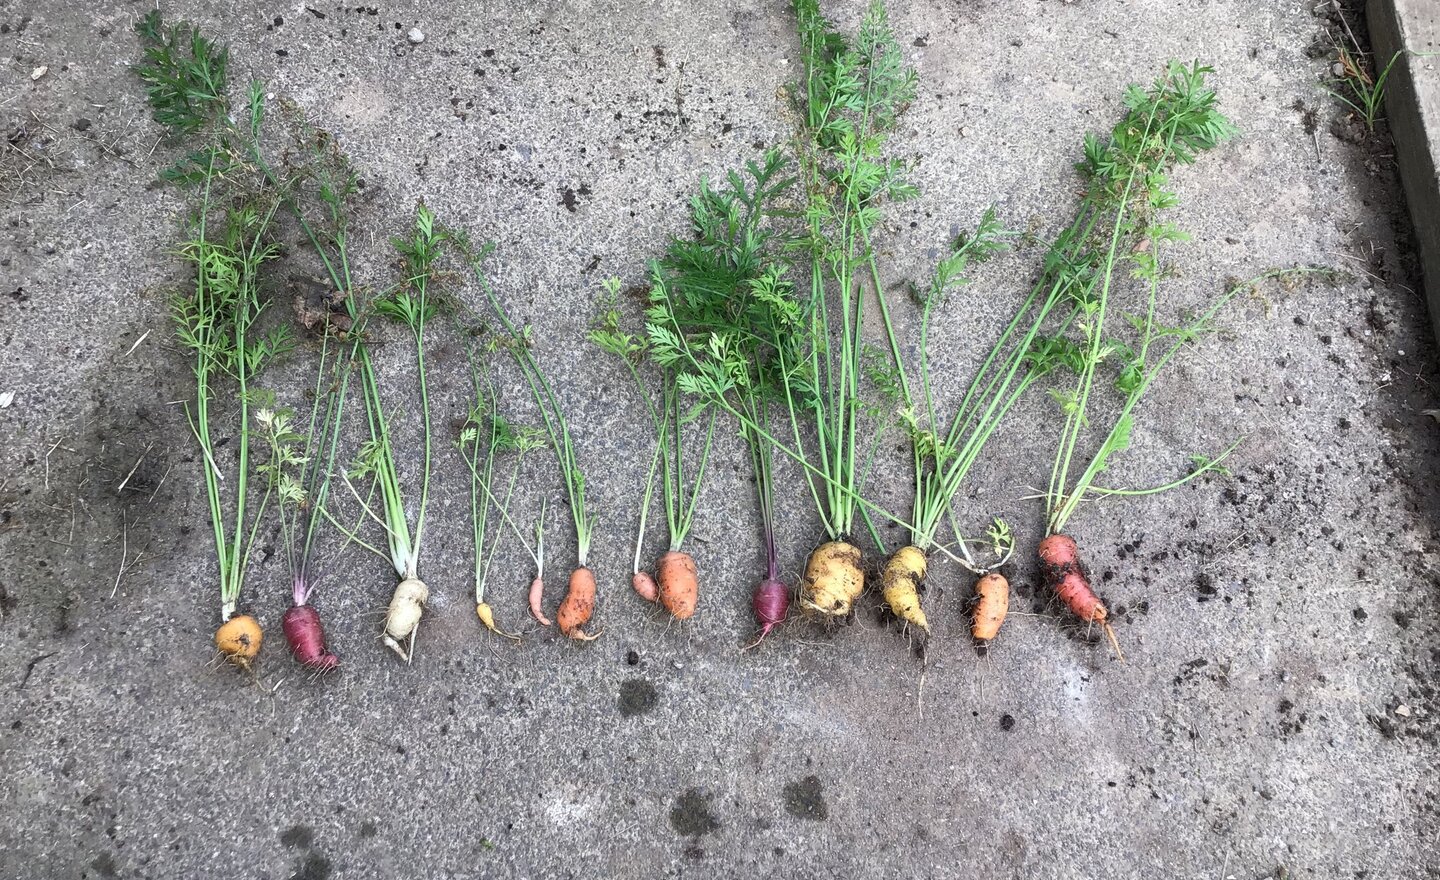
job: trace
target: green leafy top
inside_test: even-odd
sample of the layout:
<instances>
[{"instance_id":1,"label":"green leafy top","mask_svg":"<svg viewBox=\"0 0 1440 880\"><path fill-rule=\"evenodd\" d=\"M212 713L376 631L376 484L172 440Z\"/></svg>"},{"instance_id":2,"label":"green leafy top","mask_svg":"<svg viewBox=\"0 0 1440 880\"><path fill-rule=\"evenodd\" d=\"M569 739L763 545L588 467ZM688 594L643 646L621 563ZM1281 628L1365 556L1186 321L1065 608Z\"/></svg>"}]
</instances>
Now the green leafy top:
<instances>
[{"instance_id":1,"label":"green leafy top","mask_svg":"<svg viewBox=\"0 0 1440 880\"><path fill-rule=\"evenodd\" d=\"M803 388L808 380L806 305L796 297L782 253L793 240L770 221L791 216L785 205L795 183L782 150L772 149L758 162L747 162L744 175L732 171L721 190L702 180L700 193L691 201L692 238L673 238L664 257L652 265L644 340L631 341L664 368L678 370L681 389L709 400L737 391L749 397L772 399L786 387ZM612 346L627 342L627 337L609 339Z\"/></svg>"},{"instance_id":2,"label":"green leafy top","mask_svg":"<svg viewBox=\"0 0 1440 880\"><path fill-rule=\"evenodd\" d=\"M229 50L207 38L194 26L184 23L165 28L157 8L151 11L136 24L135 29L144 44L144 61L133 68L147 86L147 100L154 112L154 118L177 134L191 133L203 127L225 113L228 107L226 70Z\"/></svg>"},{"instance_id":3,"label":"green leafy top","mask_svg":"<svg viewBox=\"0 0 1440 880\"><path fill-rule=\"evenodd\" d=\"M802 115L802 164L816 172L808 175L809 213L820 222L838 219L853 211L859 227L868 229L878 217L878 200L885 196L898 200L915 196L915 187L905 179L903 162L883 157L885 137L916 96L916 73L904 64L902 52L891 31L883 3L877 0L867 10L853 44L821 14L817 0L795 0L804 64ZM839 212L831 196L831 187L842 196Z\"/></svg>"},{"instance_id":4,"label":"green leafy top","mask_svg":"<svg viewBox=\"0 0 1440 880\"><path fill-rule=\"evenodd\" d=\"M1149 90L1134 84L1127 88L1124 99L1128 112L1113 129L1107 142L1088 134L1084 143L1084 158L1076 167L1088 183L1088 195L1098 203L1112 204L1123 195L1133 174L1143 185L1136 190L1153 211L1176 205L1175 195L1166 189L1166 169L1173 164L1192 164L1201 152L1212 149L1237 134L1234 125L1216 108L1216 93L1207 86L1205 78L1214 69L1197 63L1190 65L1172 61Z\"/></svg>"}]
</instances>

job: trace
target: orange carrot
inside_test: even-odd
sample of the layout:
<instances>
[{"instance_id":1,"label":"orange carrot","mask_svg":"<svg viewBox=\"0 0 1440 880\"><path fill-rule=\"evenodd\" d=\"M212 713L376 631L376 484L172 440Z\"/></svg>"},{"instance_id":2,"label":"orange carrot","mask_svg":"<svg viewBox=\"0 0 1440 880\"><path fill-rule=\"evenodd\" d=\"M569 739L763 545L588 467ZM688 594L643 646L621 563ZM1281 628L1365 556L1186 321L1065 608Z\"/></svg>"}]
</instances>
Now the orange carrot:
<instances>
[{"instance_id":1,"label":"orange carrot","mask_svg":"<svg viewBox=\"0 0 1440 880\"><path fill-rule=\"evenodd\" d=\"M679 551L670 551L661 556L656 566L660 603L676 618L682 620L688 619L694 615L698 601L698 569L693 559L689 554Z\"/></svg>"},{"instance_id":2,"label":"orange carrot","mask_svg":"<svg viewBox=\"0 0 1440 880\"><path fill-rule=\"evenodd\" d=\"M590 620L594 612L596 600L596 581L592 570L583 565L573 570L570 577L568 590L557 611L556 619L561 632L568 637L575 640L588 641L598 637L584 633L583 628Z\"/></svg>"},{"instance_id":3,"label":"orange carrot","mask_svg":"<svg viewBox=\"0 0 1440 880\"><path fill-rule=\"evenodd\" d=\"M976 585L976 601L972 631L972 636L976 641L985 642L995 638L1008 612L1009 594L1008 580L997 572L992 572L980 578Z\"/></svg>"},{"instance_id":4,"label":"orange carrot","mask_svg":"<svg viewBox=\"0 0 1440 880\"><path fill-rule=\"evenodd\" d=\"M241 614L232 617L218 628L215 634L216 646L226 659L243 669L250 670L252 661L258 656L262 643L263 634L257 620L248 614Z\"/></svg>"}]
</instances>

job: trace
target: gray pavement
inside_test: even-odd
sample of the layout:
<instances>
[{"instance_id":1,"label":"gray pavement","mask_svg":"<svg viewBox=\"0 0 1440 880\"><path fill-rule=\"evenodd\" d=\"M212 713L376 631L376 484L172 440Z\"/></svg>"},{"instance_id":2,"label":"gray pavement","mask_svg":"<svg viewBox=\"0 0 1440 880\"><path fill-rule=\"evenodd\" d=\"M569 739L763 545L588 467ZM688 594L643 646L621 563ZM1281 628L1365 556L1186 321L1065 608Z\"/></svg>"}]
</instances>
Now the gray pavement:
<instances>
[{"instance_id":1,"label":"gray pavement","mask_svg":"<svg viewBox=\"0 0 1440 880\"><path fill-rule=\"evenodd\" d=\"M1116 614L1125 666L1039 594L1028 556L1014 567L1015 612L988 658L974 656L962 612L971 577L937 562L926 599L935 630L923 663L867 597L849 626L793 622L747 654L749 590L761 573L745 459L727 439L694 534L704 587L696 620L668 625L628 591L629 555L648 442L623 373L580 342L603 276L640 281L702 173L719 174L787 136L777 90L798 71L793 23L781 4L600 3L330 5L166 3L232 42L235 77L263 77L339 138L368 182L356 222L359 277L378 287L392 276L387 245L418 199L497 246L492 277L515 311L538 322L538 354L570 405L602 521L593 561L600 579L599 641L580 647L538 630L517 647L483 635L470 604L466 482L458 457L442 455L423 572L434 596L410 667L379 645L379 617L394 581L373 557L345 555L317 597L344 671L312 682L285 656L277 625L289 597L279 556L255 566L249 601L271 632L256 684L212 661L217 610L198 467L182 417L187 365L167 333L164 290L183 281L171 248L185 200L154 177L173 158L128 71L141 3L0 2L0 110L8 140L0 166L0 393L14 392L0 428L0 877L1103 877L1438 877L1436 458L1436 356L1391 146L1355 132L1319 85L1341 24L1329 3L994 2L893 4L894 26L922 81L894 148L914 161L921 198L886 211L887 282L922 278L941 245L993 202L1010 225L1053 234L1074 209L1080 136L1112 125L1125 83L1150 80L1169 58L1205 60L1243 137L1177 174L1178 222L1195 240L1175 251L1174 307L1200 305L1226 282L1276 266L1320 263L1349 271L1345 284L1270 289L1225 311L1225 332L1188 353L1149 398L1115 479L1137 485L1180 474L1188 455L1246 435L1229 479L1082 510L1071 526ZM1035 500L1056 432L1051 404L1035 395L976 475L967 516L1006 515L1030 548L1040 532ZM935 344L942 393L956 394L1030 280L1041 254L1033 247L995 263L947 313ZM782 561L792 580L820 532L793 472L782 500ZM493 590L501 622L522 626L526 563L517 550ZM440 422L464 411L457 348L437 339ZM561 495L552 471L537 467L523 513ZM403 346L382 348L380 370L403 393ZM559 523L549 536L558 569L570 564L570 531ZM876 485L903 485L900 455L888 449ZM305 375L299 363L273 377L283 392ZM826 4L849 25L858 5Z\"/></svg>"}]
</instances>

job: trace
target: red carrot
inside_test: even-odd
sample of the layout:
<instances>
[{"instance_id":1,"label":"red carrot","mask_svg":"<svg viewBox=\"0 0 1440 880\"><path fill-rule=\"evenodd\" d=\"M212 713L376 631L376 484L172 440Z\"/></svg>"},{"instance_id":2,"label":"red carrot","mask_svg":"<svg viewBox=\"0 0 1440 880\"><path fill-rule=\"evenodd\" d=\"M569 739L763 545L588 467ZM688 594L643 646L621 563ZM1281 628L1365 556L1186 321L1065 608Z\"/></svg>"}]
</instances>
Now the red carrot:
<instances>
[{"instance_id":1,"label":"red carrot","mask_svg":"<svg viewBox=\"0 0 1440 880\"><path fill-rule=\"evenodd\" d=\"M282 616L282 628L294 658L305 667L322 673L337 669L339 665L338 656L327 651L323 628L319 614L311 605L294 605Z\"/></svg>"},{"instance_id":2,"label":"red carrot","mask_svg":"<svg viewBox=\"0 0 1440 880\"><path fill-rule=\"evenodd\" d=\"M752 609L760 626L760 632L754 641L741 650L748 650L759 644L771 631L786 619L790 603L790 593L786 585L773 574L761 581L752 594Z\"/></svg>"},{"instance_id":3,"label":"red carrot","mask_svg":"<svg viewBox=\"0 0 1440 880\"><path fill-rule=\"evenodd\" d=\"M1122 663L1125 658L1108 620L1108 609L1094 591L1080 561L1076 543L1068 536L1056 534L1044 539L1037 548L1046 585L1051 588L1075 615L1088 622L1101 624Z\"/></svg>"}]
</instances>

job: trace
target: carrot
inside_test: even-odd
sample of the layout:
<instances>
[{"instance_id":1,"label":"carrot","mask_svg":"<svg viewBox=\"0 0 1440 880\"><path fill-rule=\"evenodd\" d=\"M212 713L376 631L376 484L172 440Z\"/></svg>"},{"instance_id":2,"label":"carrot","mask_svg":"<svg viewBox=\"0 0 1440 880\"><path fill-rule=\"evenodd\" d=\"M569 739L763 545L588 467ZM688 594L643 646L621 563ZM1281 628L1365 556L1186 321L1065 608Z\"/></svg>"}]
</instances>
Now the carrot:
<instances>
[{"instance_id":1,"label":"carrot","mask_svg":"<svg viewBox=\"0 0 1440 880\"><path fill-rule=\"evenodd\" d=\"M694 615L698 601L698 570L693 558L687 553L680 551L669 551L661 556L656 567L658 578L658 593L660 602L676 619L685 620Z\"/></svg>"},{"instance_id":2,"label":"carrot","mask_svg":"<svg viewBox=\"0 0 1440 880\"><path fill-rule=\"evenodd\" d=\"M978 642L987 642L995 638L1008 612L1009 596L1009 585L1007 579L997 572L991 572L981 577L976 584L976 600L973 619L972 636Z\"/></svg>"},{"instance_id":3,"label":"carrot","mask_svg":"<svg viewBox=\"0 0 1440 880\"><path fill-rule=\"evenodd\" d=\"M219 627L215 634L215 644L226 659L243 669L249 670L252 662L258 655L264 637L257 620L248 614L233 616Z\"/></svg>"},{"instance_id":4,"label":"carrot","mask_svg":"<svg viewBox=\"0 0 1440 880\"><path fill-rule=\"evenodd\" d=\"M319 614L310 604L291 606L282 617L282 628L293 657L305 667L318 672L329 672L339 667L338 657L327 650L324 632Z\"/></svg>"},{"instance_id":5,"label":"carrot","mask_svg":"<svg viewBox=\"0 0 1440 880\"><path fill-rule=\"evenodd\" d=\"M927 568L926 555L921 548L911 545L900 548L888 559L882 574L882 590L884 598L896 616L928 633L928 621L920 603L919 590L925 579Z\"/></svg>"},{"instance_id":6,"label":"carrot","mask_svg":"<svg viewBox=\"0 0 1440 880\"><path fill-rule=\"evenodd\" d=\"M488 630L497 635L517 641L520 640L520 636L503 631L496 624L492 607L487 602L479 602L476 607L477 616L482 623Z\"/></svg>"},{"instance_id":7,"label":"carrot","mask_svg":"<svg viewBox=\"0 0 1440 880\"><path fill-rule=\"evenodd\" d=\"M835 540L821 545L810 555L801 585L800 595L802 607L830 616L840 617L849 613L864 588L864 574L861 564L861 550L845 541Z\"/></svg>"},{"instance_id":8,"label":"carrot","mask_svg":"<svg viewBox=\"0 0 1440 880\"><path fill-rule=\"evenodd\" d=\"M762 581L752 593L752 609L761 627L760 632L755 641L741 650L746 650L759 644L770 631L783 622L788 612L790 601L789 591L785 584L772 574Z\"/></svg>"},{"instance_id":9,"label":"carrot","mask_svg":"<svg viewBox=\"0 0 1440 880\"><path fill-rule=\"evenodd\" d=\"M646 571L636 571L632 578L632 588L642 598L652 603L659 601L659 589L654 578Z\"/></svg>"},{"instance_id":10,"label":"carrot","mask_svg":"<svg viewBox=\"0 0 1440 880\"><path fill-rule=\"evenodd\" d=\"M428 601L428 588L419 578L411 576L404 579L398 584L387 610L384 629L383 642L407 662L411 661L414 641L425 603ZM408 639L409 645L403 645Z\"/></svg>"},{"instance_id":11,"label":"carrot","mask_svg":"<svg viewBox=\"0 0 1440 880\"><path fill-rule=\"evenodd\" d=\"M594 612L596 600L596 583L593 571L589 568L582 565L572 571L569 582L569 588L557 611L557 623L562 633L573 640L590 641L599 636L586 634L582 629L590 620Z\"/></svg>"},{"instance_id":12,"label":"carrot","mask_svg":"<svg viewBox=\"0 0 1440 880\"><path fill-rule=\"evenodd\" d=\"M543 592L544 586L542 577L535 577L532 582L529 592L529 609L532 616L543 626L550 626L552 622L543 612Z\"/></svg>"},{"instance_id":13,"label":"carrot","mask_svg":"<svg viewBox=\"0 0 1440 880\"><path fill-rule=\"evenodd\" d=\"M1051 588L1075 615L1088 622L1101 624L1122 663L1125 658L1108 620L1108 609L1094 591L1080 562L1077 545L1069 536L1052 534L1041 542L1037 550L1046 584Z\"/></svg>"}]
</instances>

